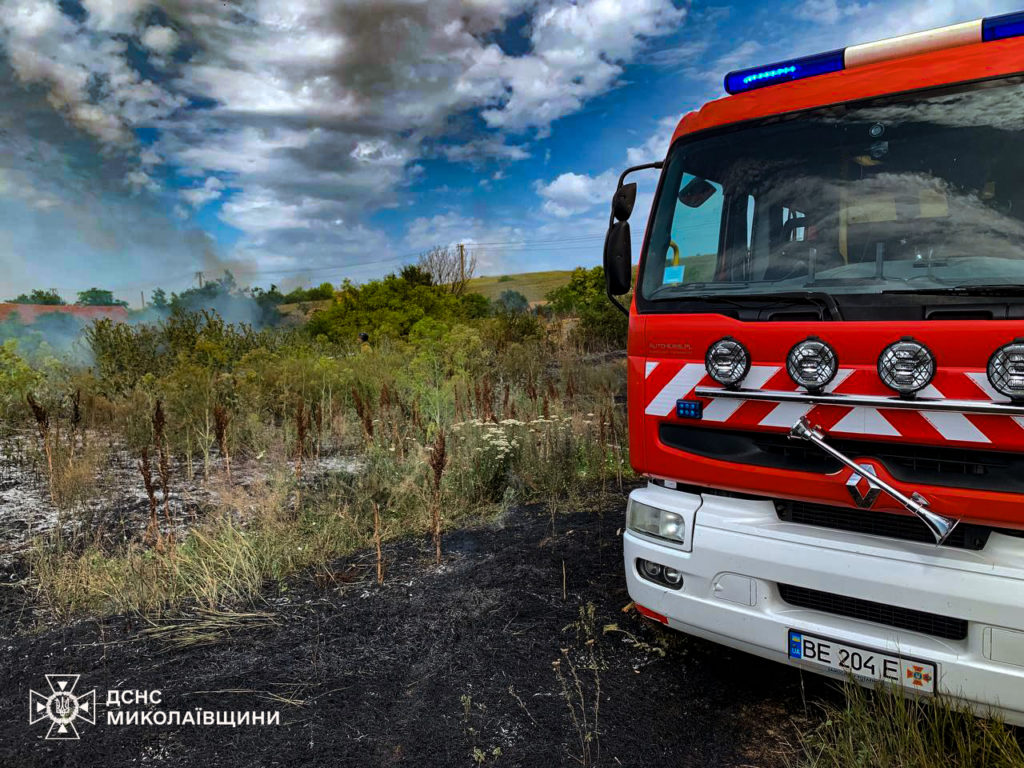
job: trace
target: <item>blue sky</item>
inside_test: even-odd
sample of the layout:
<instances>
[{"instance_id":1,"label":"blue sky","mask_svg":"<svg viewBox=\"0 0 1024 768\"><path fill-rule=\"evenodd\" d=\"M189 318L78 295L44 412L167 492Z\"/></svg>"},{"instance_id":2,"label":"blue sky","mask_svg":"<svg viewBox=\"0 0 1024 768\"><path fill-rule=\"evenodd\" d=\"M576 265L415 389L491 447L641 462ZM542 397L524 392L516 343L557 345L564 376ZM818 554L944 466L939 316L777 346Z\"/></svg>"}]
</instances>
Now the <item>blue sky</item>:
<instances>
[{"instance_id":1,"label":"blue sky","mask_svg":"<svg viewBox=\"0 0 1024 768\"><path fill-rule=\"evenodd\" d=\"M954 0L946 2L809 0L723 4L677 0L376 0L3 0L0 43L0 300L33 287L54 287L69 296L90 285L108 286L133 303L157 285L173 291L190 286L198 270L210 277L229 267L243 284L284 285L371 279L394 270L431 246L467 243L483 273L497 274L598 264L610 194L623 166L662 158L673 127L683 113L720 94L727 70L1014 10L1013 3ZM641 233L653 183L643 184L633 228Z\"/></svg>"}]
</instances>

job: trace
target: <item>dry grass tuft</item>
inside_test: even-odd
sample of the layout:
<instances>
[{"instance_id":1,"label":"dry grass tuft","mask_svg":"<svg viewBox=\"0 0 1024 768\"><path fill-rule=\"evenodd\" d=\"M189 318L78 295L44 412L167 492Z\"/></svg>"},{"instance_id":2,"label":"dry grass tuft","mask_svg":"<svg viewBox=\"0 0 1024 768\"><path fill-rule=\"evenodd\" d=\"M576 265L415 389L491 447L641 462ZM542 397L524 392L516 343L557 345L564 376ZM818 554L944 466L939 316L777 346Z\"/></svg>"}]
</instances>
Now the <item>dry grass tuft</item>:
<instances>
[{"instance_id":1,"label":"dry grass tuft","mask_svg":"<svg viewBox=\"0 0 1024 768\"><path fill-rule=\"evenodd\" d=\"M1020 768L1024 765L1024 755L1017 731L998 720L977 719L964 705L941 695L929 700L915 698L899 688L865 689L851 681L844 686L845 702L843 706L824 704L825 721L802 737L802 759L800 765L806 768Z\"/></svg>"}]
</instances>

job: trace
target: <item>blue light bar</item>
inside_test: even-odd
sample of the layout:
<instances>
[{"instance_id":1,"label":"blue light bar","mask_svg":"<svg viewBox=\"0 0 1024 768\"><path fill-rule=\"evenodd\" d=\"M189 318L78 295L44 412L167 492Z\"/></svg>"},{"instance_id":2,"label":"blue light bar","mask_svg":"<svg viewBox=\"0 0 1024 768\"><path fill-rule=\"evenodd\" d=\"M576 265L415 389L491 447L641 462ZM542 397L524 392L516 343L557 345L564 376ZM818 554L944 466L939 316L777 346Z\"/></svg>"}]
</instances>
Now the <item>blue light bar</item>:
<instances>
[{"instance_id":1,"label":"blue light bar","mask_svg":"<svg viewBox=\"0 0 1024 768\"><path fill-rule=\"evenodd\" d=\"M730 94L737 94L769 86L867 65L890 59L900 58L982 42L989 42L1024 36L1024 10L893 38L771 64L760 67L731 72L725 76L725 90Z\"/></svg>"},{"instance_id":2,"label":"blue light bar","mask_svg":"<svg viewBox=\"0 0 1024 768\"><path fill-rule=\"evenodd\" d=\"M730 94L736 94L775 84L792 81L843 70L845 48L832 51L775 63L759 67L731 72L725 76L725 91Z\"/></svg>"},{"instance_id":3,"label":"blue light bar","mask_svg":"<svg viewBox=\"0 0 1024 768\"><path fill-rule=\"evenodd\" d=\"M1016 12L982 19L982 41L986 42L1010 38L1024 35L1024 12Z\"/></svg>"},{"instance_id":4,"label":"blue light bar","mask_svg":"<svg viewBox=\"0 0 1024 768\"><path fill-rule=\"evenodd\" d=\"M679 399L677 402L677 417L689 419L702 419L703 413L703 401L694 399Z\"/></svg>"}]
</instances>

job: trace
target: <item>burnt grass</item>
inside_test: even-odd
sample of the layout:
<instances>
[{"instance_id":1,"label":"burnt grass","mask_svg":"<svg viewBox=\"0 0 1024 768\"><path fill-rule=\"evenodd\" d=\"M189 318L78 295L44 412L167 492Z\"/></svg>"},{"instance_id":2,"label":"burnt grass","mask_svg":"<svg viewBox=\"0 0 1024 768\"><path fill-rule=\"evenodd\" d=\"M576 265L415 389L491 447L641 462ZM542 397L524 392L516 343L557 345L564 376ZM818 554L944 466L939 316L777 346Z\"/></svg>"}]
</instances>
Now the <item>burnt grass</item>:
<instances>
[{"instance_id":1,"label":"burnt grass","mask_svg":"<svg viewBox=\"0 0 1024 768\"><path fill-rule=\"evenodd\" d=\"M804 699L828 693L824 685L786 667L663 630L629 610L621 563L622 496L589 502L587 510L553 515L542 505L518 508L487 525L450 532L444 537L444 563L434 566L424 538L387 544L385 585L376 584L373 552L361 553L280 585L269 585L266 602L243 609L260 614L183 647L198 626L182 619L181 633L155 638L139 617L114 617L45 630L25 631L25 593L15 588L0 589L0 766L116 766L150 764L189 766L569 766L776 766L793 759L798 730L817 710ZM107 725L104 693L109 689L161 690L161 704L125 709L280 711L280 726ZM45 741L46 723L27 724L29 690L48 691L44 673L79 673L78 694L96 688L99 703L97 725L78 723L81 741ZM580 715L581 692L589 727L575 726L564 693L568 689ZM579 733L593 730L589 759L583 755ZM600 688L596 730L592 723L597 682ZM578 667L579 690L569 672L569 661ZM596 658L598 680L585 666ZM579 619L590 604L593 621Z\"/></svg>"}]
</instances>

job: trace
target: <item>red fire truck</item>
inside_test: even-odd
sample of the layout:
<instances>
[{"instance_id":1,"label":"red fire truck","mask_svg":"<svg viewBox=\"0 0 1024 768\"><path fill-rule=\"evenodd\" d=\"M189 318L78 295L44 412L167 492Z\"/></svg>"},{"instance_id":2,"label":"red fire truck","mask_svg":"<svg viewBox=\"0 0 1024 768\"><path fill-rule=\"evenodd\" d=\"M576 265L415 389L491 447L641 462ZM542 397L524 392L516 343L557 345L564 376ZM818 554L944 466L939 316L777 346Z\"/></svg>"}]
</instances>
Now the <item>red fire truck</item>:
<instances>
[{"instance_id":1,"label":"red fire truck","mask_svg":"<svg viewBox=\"0 0 1024 768\"><path fill-rule=\"evenodd\" d=\"M632 289L629 219L637 189L624 178L637 169L658 168L660 175L628 311L628 370L631 461L650 483L630 495L623 552L629 592L641 613L667 626L760 656L868 684L888 682L923 696L941 692L1024 725L1024 12L985 19L730 73L724 78L727 95L682 118L664 161L629 169L620 178L605 246L605 271L611 300Z\"/></svg>"}]
</instances>

